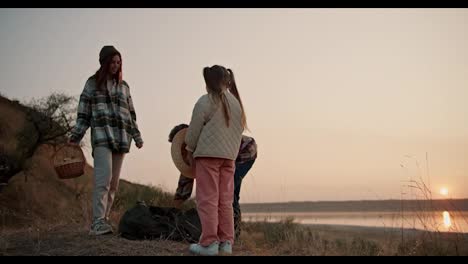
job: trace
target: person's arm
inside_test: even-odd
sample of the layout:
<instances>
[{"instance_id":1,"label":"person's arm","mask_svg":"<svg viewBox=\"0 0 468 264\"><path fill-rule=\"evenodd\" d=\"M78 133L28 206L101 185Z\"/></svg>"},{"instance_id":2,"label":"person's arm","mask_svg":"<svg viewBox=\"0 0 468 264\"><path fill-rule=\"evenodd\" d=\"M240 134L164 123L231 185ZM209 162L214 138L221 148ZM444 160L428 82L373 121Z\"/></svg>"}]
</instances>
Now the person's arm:
<instances>
[{"instance_id":1,"label":"person's arm","mask_svg":"<svg viewBox=\"0 0 468 264\"><path fill-rule=\"evenodd\" d=\"M88 88L88 82L80 96L77 112L77 118L76 125L71 129L70 143L78 144L84 136L86 132L90 125L90 121L92 116L91 101L91 95Z\"/></svg>"}]
</instances>

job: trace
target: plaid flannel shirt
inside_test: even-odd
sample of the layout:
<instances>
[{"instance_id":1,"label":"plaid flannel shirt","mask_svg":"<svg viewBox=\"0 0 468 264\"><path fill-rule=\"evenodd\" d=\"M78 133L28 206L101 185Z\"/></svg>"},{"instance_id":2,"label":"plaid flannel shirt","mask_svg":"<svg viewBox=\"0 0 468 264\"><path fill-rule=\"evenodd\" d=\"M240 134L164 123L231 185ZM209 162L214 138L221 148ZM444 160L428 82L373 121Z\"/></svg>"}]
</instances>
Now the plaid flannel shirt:
<instances>
[{"instance_id":1,"label":"plaid flannel shirt","mask_svg":"<svg viewBox=\"0 0 468 264\"><path fill-rule=\"evenodd\" d=\"M76 124L73 128L71 134L71 141L78 142L82 139L87 129L91 126L91 141L93 149L98 146L104 146L108 147L115 152L128 153L130 148L132 138L138 143L143 143L141 135L136 122L136 114L130 93L129 85L124 81L119 85L114 81L113 85L104 91L96 90L96 82L94 78L90 78L86 83L83 91L80 97Z\"/></svg>"},{"instance_id":2,"label":"plaid flannel shirt","mask_svg":"<svg viewBox=\"0 0 468 264\"><path fill-rule=\"evenodd\" d=\"M254 139L254 138L243 135L242 137L241 144L238 156L236 160L236 164L242 164L249 161L253 160L257 158L257 145Z\"/></svg>"}]
</instances>

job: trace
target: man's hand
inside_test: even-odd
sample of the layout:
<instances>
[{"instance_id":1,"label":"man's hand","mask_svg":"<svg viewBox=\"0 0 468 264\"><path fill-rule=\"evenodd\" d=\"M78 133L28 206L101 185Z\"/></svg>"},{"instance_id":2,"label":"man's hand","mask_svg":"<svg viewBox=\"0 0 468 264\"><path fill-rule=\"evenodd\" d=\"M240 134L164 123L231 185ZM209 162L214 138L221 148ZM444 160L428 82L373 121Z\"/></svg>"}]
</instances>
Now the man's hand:
<instances>
[{"instance_id":1,"label":"man's hand","mask_svg":"<svg viewBox=\"0 0 468 264\"><path fill-rule=\"evenodd\" d=\"M143 147L143 142L140 142L136 143L137 148L140 149Z\"/></svg>"}]
</instances>

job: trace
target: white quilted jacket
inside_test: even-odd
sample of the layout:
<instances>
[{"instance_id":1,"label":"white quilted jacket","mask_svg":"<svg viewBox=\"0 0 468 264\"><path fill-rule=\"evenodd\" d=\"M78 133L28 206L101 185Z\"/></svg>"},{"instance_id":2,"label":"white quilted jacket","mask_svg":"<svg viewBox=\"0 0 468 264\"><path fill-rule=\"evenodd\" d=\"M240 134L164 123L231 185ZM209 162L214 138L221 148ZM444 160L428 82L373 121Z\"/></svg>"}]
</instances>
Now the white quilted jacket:
<instances>
[{"instance_id":1,"label":"white quilted jacket","mask_svg":"<svg viewBox=\"0 0 468 264\"><path fill-rule=\"evenodd\" d=\"M217 105L209 94L203 95L197 102L194 107L190 124L187 132L185 141L187 145L186 149L194 153L194 158L201 157L207 157L222 158L232 160L236 160L239 150L243 131L242 122L242 111L238 100L229 92L225 91L226 97L229 104L230 114L230 124L228 128L224 118L221 101Z\"/></svg>"}]
</instances>

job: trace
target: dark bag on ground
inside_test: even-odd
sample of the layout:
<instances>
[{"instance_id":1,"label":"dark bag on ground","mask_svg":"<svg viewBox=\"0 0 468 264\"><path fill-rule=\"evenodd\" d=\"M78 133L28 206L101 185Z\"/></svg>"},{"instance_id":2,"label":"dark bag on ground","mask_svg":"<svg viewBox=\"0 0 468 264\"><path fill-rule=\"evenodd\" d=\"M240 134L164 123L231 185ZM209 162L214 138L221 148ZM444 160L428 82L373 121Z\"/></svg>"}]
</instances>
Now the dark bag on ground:
<instances>
[{"instance_id":1,"label":"dark bag on ground","mask_svg":"<svg viewBox=\"0 0 468 264\"><path fill-rule=\"evenodd\" d=\"M174 208L166 207L160 207L148 206L143 203L137 203L137 205L126 212L120 220L119 229L121 236L127 239L134 240L168 239L168 240L181 241L192 243L198 242L201 234L201 225L197 211L195 208L185 211Z\"/></svg>"}]
</instances>

